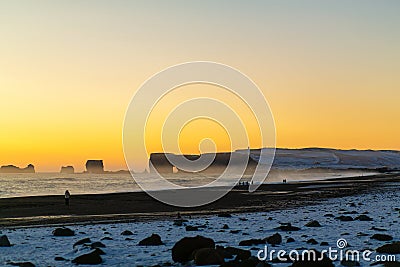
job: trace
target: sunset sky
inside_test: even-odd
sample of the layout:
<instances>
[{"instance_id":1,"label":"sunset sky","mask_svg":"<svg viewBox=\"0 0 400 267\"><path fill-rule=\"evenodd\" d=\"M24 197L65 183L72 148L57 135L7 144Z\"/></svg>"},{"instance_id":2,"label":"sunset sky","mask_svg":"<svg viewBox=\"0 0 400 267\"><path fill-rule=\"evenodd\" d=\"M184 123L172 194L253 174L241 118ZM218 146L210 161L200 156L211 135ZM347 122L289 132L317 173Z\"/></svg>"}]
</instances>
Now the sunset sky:
<instances>
[{"instance_id":1,"label":"sunset sky","mask_svg":"<svg viewBox=\"0 0 400 267\"><path fill-rule=\"evenodd\" d=\"M30 163L35 165L37 171L59 171L62 165L72 165L81 172L87 159L103 159L107 170L126 169L122 148L122 128L125 112L132 96L140 85L152 75L172 65L197 60L218 62L229 65L245 73L260 87L267 99L275 118L277 147L327 147L349 149L400 149L400 1L181 1L0 1L0 165L12 164L23 167ZM183 153L194 153L198 152L198 141L208 135L215 137L219 151L229 149L226 133L218 126L208 122L196 122L182 132L180 143ZM246 110L229 95L224 96L217 88L188 86L186 92L165 99L162 109L172 105L179 98L210 94L224 99L239 109L239 113L246 117ZM156 130L149 134L148 149L153 152L161 149ZM153 124L160 124L162 118L155 115ZM250 146L258 147L256 140Z\"/></svg>"}]
</instances>

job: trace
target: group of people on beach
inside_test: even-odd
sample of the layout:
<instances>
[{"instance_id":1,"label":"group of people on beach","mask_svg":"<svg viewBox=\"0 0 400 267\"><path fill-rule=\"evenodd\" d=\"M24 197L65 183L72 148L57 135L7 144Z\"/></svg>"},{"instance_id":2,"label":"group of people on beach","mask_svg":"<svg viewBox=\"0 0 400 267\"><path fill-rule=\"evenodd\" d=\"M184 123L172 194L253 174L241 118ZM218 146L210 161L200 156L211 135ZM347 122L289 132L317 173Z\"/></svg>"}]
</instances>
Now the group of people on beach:
<instances>
[{"instance_id":1,"label":"group of people on beach","mask_svg":"<svg viewBox=\"0 0 400 267\"><path fill-rule=\"evenodd\" d=\"M71 195L69 191L70 190L66 190L64 195L65 197L65 205L69 207L70 203L70 199ZM239 181L238 185L241 186L249 186L250 184L248 181ZM287 180L285 179L283 179L282 183L287 183ZM253 183L253 181L251 181L251 183L252 185Z\"/></svg>"},{"instance_id":2,"label":"group of people on beach","mask_svg":"<svg viewBox=\"0 0 400 267\"><path fill-rule=\"evenodd\" d=\"M249 186L250 184L248 181L239 182L241 181L239 181L238 185L241 186ZM251 185L252 183L253 185L253 181L251 181Z\"/></svg>"}]
</instances>

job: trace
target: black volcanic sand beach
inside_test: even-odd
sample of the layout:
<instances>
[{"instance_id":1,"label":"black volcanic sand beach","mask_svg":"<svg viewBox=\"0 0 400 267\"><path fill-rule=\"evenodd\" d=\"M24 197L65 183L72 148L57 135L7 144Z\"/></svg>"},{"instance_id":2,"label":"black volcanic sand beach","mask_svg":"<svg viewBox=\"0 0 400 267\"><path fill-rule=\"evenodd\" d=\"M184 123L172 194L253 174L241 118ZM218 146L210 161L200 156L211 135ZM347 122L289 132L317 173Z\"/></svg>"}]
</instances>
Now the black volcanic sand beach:
<instances>
[{"instance_id":1,"label":"black volcanic sand beach","mask_svg":"<svg viewBox=\"0 0 400 267\"><path fill-rule=\"evenodd\" d=\"M123 221L161 219L176 216L178 211L183 215L191 215L214 214L227 212L232 213L267 211L293 208L318 203L327 199L364 193L382 188L387 183L400 182L400 176L396 174L382 174L365 177L356 177L307 182L302 182L282 184L265 184L259 187L255 193L249 193L246 186L239 186L217 201L201 207L191 208L179 208L168 205L155 200L144 192L100 194L72 195L70 208L64 205L64 195L21 197L0 199L0 227L28 226L37 225L84 223L92 223L110 221ZM206 190L219 190L217 188Z\"/></svg>"}]
</instances>

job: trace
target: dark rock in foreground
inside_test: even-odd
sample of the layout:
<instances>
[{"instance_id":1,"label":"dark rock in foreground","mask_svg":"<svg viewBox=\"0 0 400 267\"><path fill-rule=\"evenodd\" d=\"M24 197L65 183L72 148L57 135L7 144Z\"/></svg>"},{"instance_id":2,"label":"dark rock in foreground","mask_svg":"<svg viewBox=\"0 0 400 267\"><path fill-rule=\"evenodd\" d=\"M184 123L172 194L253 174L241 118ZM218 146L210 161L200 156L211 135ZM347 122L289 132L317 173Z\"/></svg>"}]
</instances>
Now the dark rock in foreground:
<instances>
[{"instance_id":1,"label":"dark rock in foreground","mask_svg":"<svg viewBox=\"0 0 400 267\"><path fill-rule=\"evenodd\" d=\"M400 242L392 242L394 243L384 245L376 249L376 252L381 253L396 254L400 254Z\"/></svg>"},{"instance_id":2,"label":"dark rock in foreground","mask_svg":"<svg viewBox=\"0 0 400 267\"><path fill-rule=\"evenodd\" d=\"M95 250L91 252L90 253L81 255L72 260L72 263L79 264L91 264L89 265L101 264L103 261L98 250Z\"/></svg>"},{"instance_id":3,"label":"dark rock in foreground","mask_svg":"<svg viewBox=\"0 0 400 267\"><path fill-rule=\"evenodd\" d=\"M304 226L309 227L321 227L320 223L318 221L314 220L309 222Z\"/></svg>"},{"instance_id":4,"label":"dark rock in foreground","mask_svg":"<svg viewBox=\"0 0 400 267\"><path fill-rule=\"evenodd\" d=\"M265 241L269 244L273 245L277 245L281 243L282 242L282 238L280 234L279 233L275 233L275 234L271 236L266 238Z\"/></svg>"},{"instance_id":5,"label":"dark rock in foreground","mask_svg":"<svg viewBox=\"0 0 400 267\"><path fill-rule=\"evenodd\" d=\"M157 234L152 234L151 236L144 239L139 242L138 245L143 246L156 246L163 245L163 243L160 236Z\"/></svg>"},{"instance_id":6,"label":"dark rock in foreground","mask_svg":"<svg viewBox=\"0 0 400 267\"><path fill-rule=\"evenodd\" d=\"M375 234L370 238L380 241L389 241L393 240L393 237L389 235L385 234Z\"/></svg>"},{"instance_id":7,"label":"dark rock in foreground","mask_svg":"<svg viewBox=\"0 0 400 267\"><path fill-rule=\"evenodd\" d=\"M52 232L54 236L74 236L75 234L76 233L72 230L68 228L64 227L60 228L57 228Z\"/></svg>"},{"instance_id":8,"label":"dark rock in foreground","mask_svg":"<svg viewBox=\"0 0 400 267\"><path fill-rule=\"evenodd\" d=\"M125 236L129 235L133 235L133 233L131 231L127 230L124 231L120 234Z\"/></svg>"},{"instance_id":9,"label":"dark rock in foreground","mask_svg":"<svg viewBox=\"0 0 400 267\"><path fill-rule=\"evenodd\" d=\"M172 258L174 262L178 262L183 263L189 261L193 259L192 255L194 251L203 248L215 248L215 243L212 239L201 236L198 236L194 237L185 237L180 240L173 246L172 251Z\"/></svg>"},{"instance_id":10,"label":"dark rock in foreground","mask_svg":"<svg viewBox=\"0 0 400 267\"><path fill-rule=\"evenodd\" d=\"M299 227L293 226L292 227L291 223L281 223L281 226L280 226L275 229L278 229L282 231L286 231L288 232L295 231L299 231L300 229Z\"/></svg>"},{"instance_id":11,"label":"dark rock in foreground","mask_svg":"<svg viewBox=\"0 0 400 267\"><path fill-rule=\"evenodd\" d=\"M222 264L224 261L223 257L218 253L216 249L212 248L203 248L196 250L194 253L194 260L195 264L199 266L208 265L213 265Z\"/></svg>"},{"instance_id":12,"label":"dark rock in foreground","mask_svg":"<svg viewBox=\"0 0 400 267\"><path fill-rule=\"evenodd\" d=\"M11 242L10 244L8 237L6 235L2 235L1 237L0 235L0 247L9 247L11 246Z\"/></svg>"}]
</instances>

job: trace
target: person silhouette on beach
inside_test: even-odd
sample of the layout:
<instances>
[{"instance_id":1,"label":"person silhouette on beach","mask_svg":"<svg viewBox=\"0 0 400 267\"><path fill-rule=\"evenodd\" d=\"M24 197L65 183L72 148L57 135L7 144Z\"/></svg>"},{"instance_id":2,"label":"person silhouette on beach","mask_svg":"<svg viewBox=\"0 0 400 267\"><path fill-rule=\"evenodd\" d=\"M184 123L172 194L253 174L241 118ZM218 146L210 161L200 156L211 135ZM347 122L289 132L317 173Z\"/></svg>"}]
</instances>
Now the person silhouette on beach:
<instances>
[{"instance_id":1,"label":"person silhouette on beach","mask_svg":"<svg viewBox=\"0 0 400 267\"><path fill-rule=\"evenodd\" d=\"M69 202L71 194L70 193L67 189L65 192L65 205L69 207L69 206L70 200Z\"/></svg>"}]
</instances>

